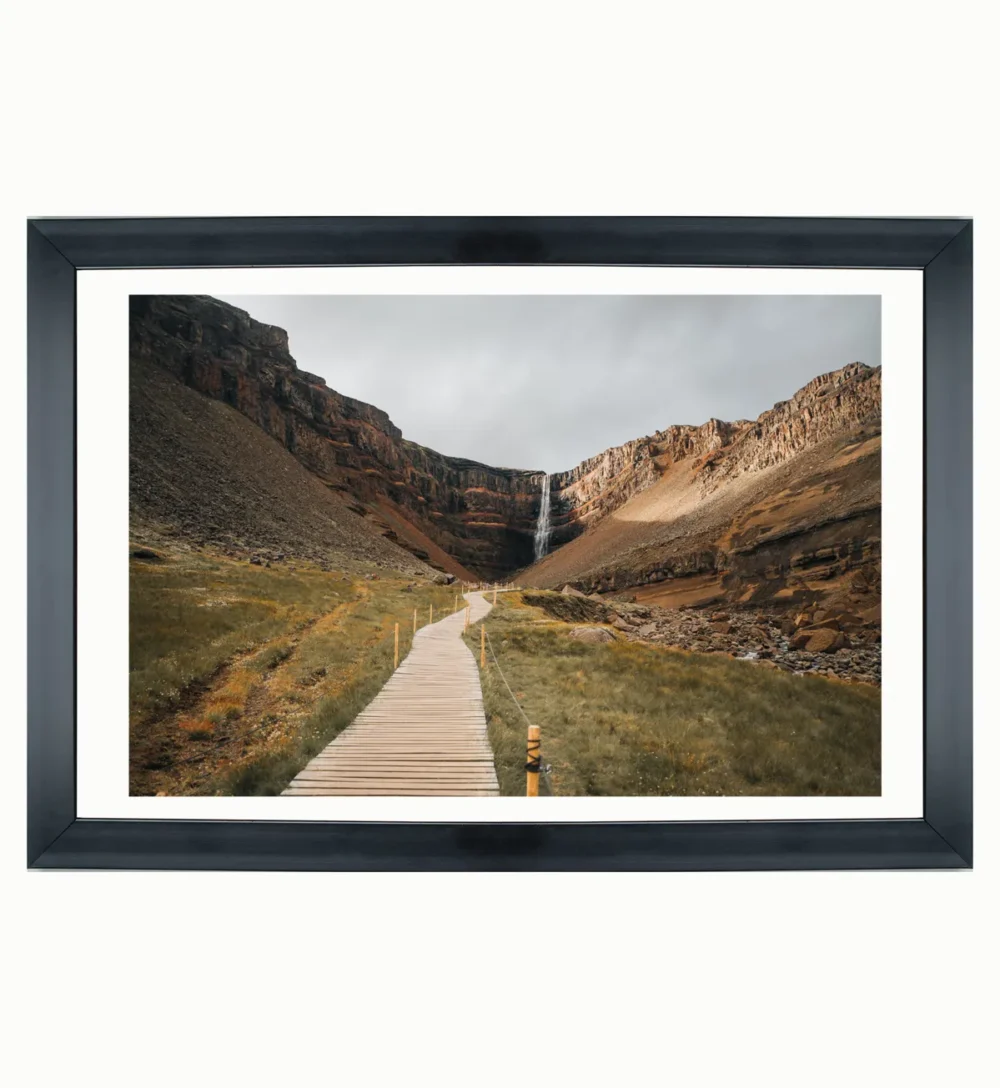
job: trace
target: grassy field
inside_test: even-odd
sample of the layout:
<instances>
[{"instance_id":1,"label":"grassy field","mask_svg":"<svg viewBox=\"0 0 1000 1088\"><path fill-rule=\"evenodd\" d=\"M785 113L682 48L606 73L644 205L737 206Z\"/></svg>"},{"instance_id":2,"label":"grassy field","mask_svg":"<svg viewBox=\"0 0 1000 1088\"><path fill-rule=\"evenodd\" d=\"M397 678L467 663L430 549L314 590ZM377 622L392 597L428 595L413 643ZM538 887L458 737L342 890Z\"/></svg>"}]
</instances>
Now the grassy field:
<instances>
[{"instance_id":1,"label":"grassy field","mask_svg":"<svg viewBox=\"0 0 1000 1088\"><path fill-rule=\"evenodd\" d=\"M880 791L880 691L876 688L796 675L718 654L694 654L620 639L604 644L586 644L568 636L572 627L522 603L518 594L503 597L485 621L500 666L531 721L541 727L543 761L552 767L541 788L555 795L878 795ZM489 658L482 689L502 795L524 795L526 725ZM478 656L478 626L465 637Z\"/></svg>"},{"instance_id":2,"label":"grassy field","mask_svg":"<svg viewBox=\"0 0 1000 1088\"><path fill-rule=\"evenodd\" d=\"M183 553L156 561L132 560L130 573L130 791L134 794L275 794L368 703L392 672L394 624L400 623L400 657L406 656L412 637L414 608L422 626L432 603L438 616L453 608L455 589L399 579L382 572L370 580L360 572L329 572L299 564L261 567L196 553Z\"/></svg>"}]
</instances>

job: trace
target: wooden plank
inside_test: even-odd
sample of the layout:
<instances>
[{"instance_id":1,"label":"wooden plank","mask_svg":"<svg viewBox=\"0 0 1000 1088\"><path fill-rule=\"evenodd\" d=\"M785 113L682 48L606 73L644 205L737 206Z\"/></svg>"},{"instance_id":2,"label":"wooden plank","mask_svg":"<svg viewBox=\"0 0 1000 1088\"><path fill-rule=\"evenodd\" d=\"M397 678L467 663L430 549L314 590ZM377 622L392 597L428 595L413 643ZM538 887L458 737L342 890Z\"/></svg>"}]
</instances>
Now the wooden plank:
<instances>
[{"instance_id":1,"label":"wooden plank","mask_svg":"<svg viewBox=\"0 0 1000 1088\"><path fill-rule=\"evenodd\" d=\"M290 787L284 792L283 796L440 796L444 797L475 796L488 797L497 795L497 790L492 788L475 790L462 788L438 789L423 787L416 789L366 787L361 789L354 788L303 787Z\"/></svg>"},{"instance_id":2,"label":"wooden plank","mask_svg":"<svg viewBox=\"0 0 1000 1088\"><path fill-rule=\"evenodd\" d=\"M339 778L365 779L387 777L431 780L436 779L453 780L457 778L494 780L495 774L492 769L477 769L471 766L465 768L457 767L450 769L417 767L401 768L379 765L369 768L346 768L332 767L300 772L295 781L318 780L328 781Z\"/></svg>"},{"instance_id":3,"label":"wooden plank","mask_svg":"<svg viewBox=\"0 0 1000 1088\"><path fill-rule=\"evenodd\" d=\"M436 790L479 789L490 791L495 788L491 781L484 779L464 779L444 780L438 779L344 778L328 780L303 780L297 784L303 788L364 789L369 787L373 789L392 789L415 790L432 789Z\"/></svg>"},{"instance_id":4,"label":"wooden plank","mask_svg":"<svg viewBox=\"0 0 1000 1088\"><path fill-rule=\"evenodd\" d=\"M464 757L454 758L436 756L429 754L421 758L410 758L389 753L379 753L378 765L432 769L436 767L452 768L457 767L483 767L489 769L494 767L493 760L479 755L469 758ZM367 767L372 765L373 761L367 757L345 756L340 758L313 760L306 766L321 769L334 766L347 767Z\"/></svg>"},{"instance_id":5,"label":"wooden plank","mask_svg":"<svg viewBox=\"0 0 1000 1088\"><path fill-rule=\"evenodd\" d=\"M428 753L421 759L400 759L397 754L390 752L380 752L372 756L359 757L356 753L342 759L337 757L310 761L300 774L309 769L326 771L334 767L348 766L367 767L378 767L392 764L403 767L428 770L438 766L452 769L462 767L493 770L494 766L492 759L485 758L482 753L460 754L456 757L450 755L444 758Z\"/></svg>"}]
</instances>

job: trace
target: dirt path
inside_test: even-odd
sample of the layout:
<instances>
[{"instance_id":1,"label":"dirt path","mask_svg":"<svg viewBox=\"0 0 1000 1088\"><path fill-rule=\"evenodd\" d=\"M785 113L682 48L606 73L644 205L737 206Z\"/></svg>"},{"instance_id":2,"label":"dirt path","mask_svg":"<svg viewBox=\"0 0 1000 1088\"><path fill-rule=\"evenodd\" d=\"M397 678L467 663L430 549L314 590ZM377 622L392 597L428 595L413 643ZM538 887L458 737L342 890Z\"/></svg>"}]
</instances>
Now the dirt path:
<instances>
[{"instance_id":1,"label":"dirt path","mask_svg":"<svg viewBox=\"0 0 1000 1088\"><path fill-rule=\"evenodd\" d=\"M416 632L410 653L367 708L292 780L284 796L394 795L399 796L497 796L499 791L492 753L487 737L480 682L475 658L462 639L465 618L464 609ZM467 593L471 623L483 618L491 608L481 593Z\"/></svg>"},{"instance_id":2,"label":"dirt path","mask_svg":"<svg viewBox=\"0 0 1000 1088\"><path fill-rule=\"evenodd\" d=\"M370 590L363 582L354 588L354 595L326 613L306 619L295 632L283 632L263 644L237 654L218 669L214 676L163 716L141 722L141 737L132 736L130 782L133 793L187 794L197 792L224 770L291 736L319 698L331 694L330 685L318 686L307 700L301 685L287 678L303 643L335 628L372 597ZM287 654L271 669L253 670L250 664L271 646L288 645ZM227 701L239 706L240 714L232 720L224 718L217 724L208 724L213 707ZM287 700L290 690L300 695L293 704Z\"/></svg>"}]
</instances>

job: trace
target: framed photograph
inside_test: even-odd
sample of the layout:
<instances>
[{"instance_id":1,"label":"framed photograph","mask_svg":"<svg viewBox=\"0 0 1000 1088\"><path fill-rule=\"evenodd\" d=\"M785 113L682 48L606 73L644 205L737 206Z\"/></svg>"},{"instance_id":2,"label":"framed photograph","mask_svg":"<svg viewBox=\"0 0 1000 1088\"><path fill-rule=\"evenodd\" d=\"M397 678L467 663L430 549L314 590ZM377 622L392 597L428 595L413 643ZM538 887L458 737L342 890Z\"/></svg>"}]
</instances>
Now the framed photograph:
<instances>
[{"instance_id":1,"label":"framed photograph","mask_svg":"<svg viewBox=\"0 0 1000 1088\"><path fill-rule=\"evenodd\" d=\"M29 221L29 766L28 865L42 868L638 870L960 868L972 866L972 222L953 219L600 218L37 220Z\"/></svg>"}]
</instances>

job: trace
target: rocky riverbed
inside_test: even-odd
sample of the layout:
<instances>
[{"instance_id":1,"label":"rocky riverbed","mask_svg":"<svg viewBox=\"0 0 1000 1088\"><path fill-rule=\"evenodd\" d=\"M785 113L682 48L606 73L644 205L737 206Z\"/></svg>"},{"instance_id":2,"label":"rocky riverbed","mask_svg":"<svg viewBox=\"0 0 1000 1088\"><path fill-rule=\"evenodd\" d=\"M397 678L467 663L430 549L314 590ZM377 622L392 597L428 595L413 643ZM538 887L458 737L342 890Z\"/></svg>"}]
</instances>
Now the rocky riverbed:
<instances>
[{"instance_id":1,"label":"rocky riverbed","mask_svg":"<svg viewBox=\"0 0 1000 1088\"><path fill-rule=\"evenodd\" d=\"M729 609L720 611L693 608L667 609L622 600L611 601L583 595L568 587L560 594L524 593L525 603L537 605L553 616L572 622L605 623L622 637L701 653L723 653L767 667L782 669L798 675L817 675L877 685L881 682L881 642L879 609L870 608L864 612L827 614L822 608L793 614L769 613L754 609Z\"/></svg>"}]
</instances>

